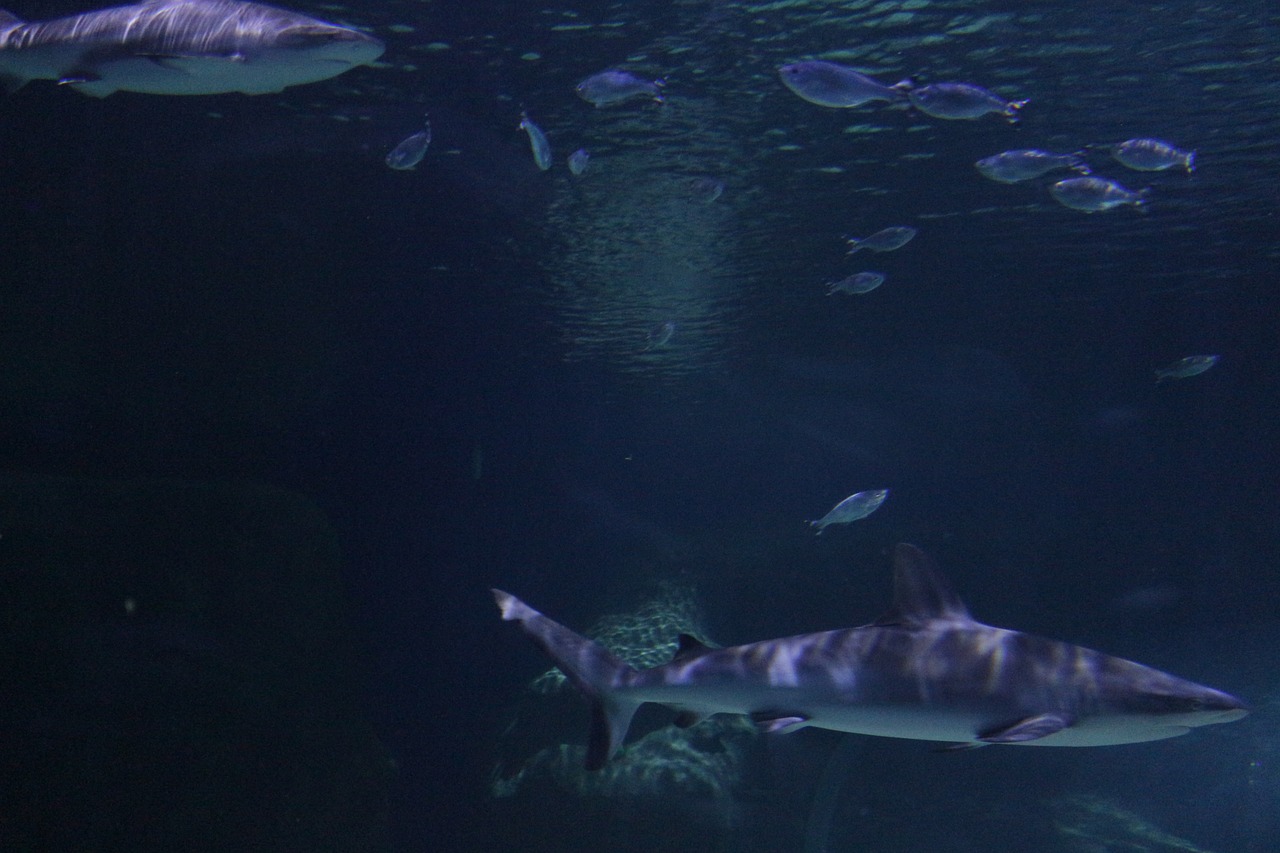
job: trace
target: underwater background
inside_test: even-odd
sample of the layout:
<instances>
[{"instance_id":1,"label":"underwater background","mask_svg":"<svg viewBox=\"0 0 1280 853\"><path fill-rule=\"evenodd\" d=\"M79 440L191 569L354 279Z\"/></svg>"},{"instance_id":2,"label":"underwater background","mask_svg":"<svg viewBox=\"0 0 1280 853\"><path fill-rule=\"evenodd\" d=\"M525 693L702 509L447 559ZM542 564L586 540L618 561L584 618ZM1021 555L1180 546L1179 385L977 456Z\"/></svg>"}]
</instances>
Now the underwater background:
<instances>
[{"instance_id":1,"label":"underwater background","mask_svg":"<svg viewBox=\"0 0 1280 853\"><path fill-rule=\"evenodd\" d=\"M0 229L0 714L0 847L6 850L786 851L1280 851L1280 633L1277 268L1280 252L1280 10L1268 2L815 2L371 2L290 7L367 30L388 44L377 65L276 95L82 97L39 80L0 102L4 227ZM889 606L891 546L907 540L934 554L980 620L1087 645L1227 690L1251 704L1250 717L1167 741L1097 749L932 751L928 743L811 731L769 738L730 718L678 733L658 708L641 714L627 762L590 776L578 771L588 712L494 609L488 587L509 589L559 620L660 660L681 630L724 644L868 623ZM1019 120L941 121L899 104L832 110L801 100L779 82L777 67L807 58L843 62L884 82L965 80L1027 103ZM1089 214L1057 204L1043 179L1005 186L982 177L973 162L1012 148L1084 153L1095 174L1149 191L1142 206ZM573 94L579 80L610 67L665 81L664 98L596 109ZM1098 147L1140 136L1196 150L1195 171L1132 172ZM808 524L853 491L891 489L873 516L814 535ZM847 256L844 239L894 225L919 229L901 250ZM383 159L429 115L434 139L416 170L390 170ZM523 110L548 134L555 161L541 172L518 125ZM827 283L870 268L888 276L872 293L827 295ZM1154 371L1201 353L1221 356L1207 373L1157 382ZM12 9L30 20L85 10L47 0ZM587 147L589 169L571 175L564 158Z\"/></svg>"}]
</instances>

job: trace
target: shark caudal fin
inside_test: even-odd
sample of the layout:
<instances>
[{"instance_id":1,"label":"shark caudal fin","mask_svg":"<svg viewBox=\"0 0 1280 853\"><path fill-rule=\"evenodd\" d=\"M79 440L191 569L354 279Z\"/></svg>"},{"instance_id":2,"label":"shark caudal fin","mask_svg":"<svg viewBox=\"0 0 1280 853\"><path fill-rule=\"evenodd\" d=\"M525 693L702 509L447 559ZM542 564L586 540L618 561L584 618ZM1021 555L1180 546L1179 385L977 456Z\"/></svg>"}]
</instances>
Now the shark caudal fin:
<instances>
[{"instance_id":1,"label":"shark caudal fin","mask_svg":"<svg viewBox=\"0 0 1280 853\"><path fill-rule=\"evenodd\" d=\"M633 716L641 703L621 699L616 692L636 670L599 644L555 622L508 593L494 589L493 594L504 621L517 621L522 629L553 661L590 702L591 718L585 767L589 770L598 770L617 752L625 737Z\"/></svg>"}]
</instances>

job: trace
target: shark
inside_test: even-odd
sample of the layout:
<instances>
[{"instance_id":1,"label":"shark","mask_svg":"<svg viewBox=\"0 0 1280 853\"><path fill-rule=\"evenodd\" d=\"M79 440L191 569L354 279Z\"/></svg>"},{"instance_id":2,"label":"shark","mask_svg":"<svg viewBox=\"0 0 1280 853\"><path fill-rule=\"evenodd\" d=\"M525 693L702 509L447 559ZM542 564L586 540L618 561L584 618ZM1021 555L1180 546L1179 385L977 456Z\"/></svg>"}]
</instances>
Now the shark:
<instances>
[{"instance_id":1,"label":"shark","mask_svg":"<svg viewBox=\"0 0 1280 853\"><path fill-rule=\"evenodd\" d=\"M1131 661L1065 642L976 622L932 559L916 546L903 543L894 548L894 599L887 614L867 625L714 649L684 634L671 662L639 671L597 643L557 623L507 592L492 590L503 620L515 622L554 662L591 704L586 769L597 770L619 751L636 710L647 702L674 709L676 726L688 727L715 713L747 715L765 733L786 733L813 727L859 734L940 742L944 751L995 745L1089 747L1152 741L1182 735L1197 727L1240 720L1249 710L1233 695Z\"/></svg>"},{"instance_id":2,"label":"shark","mask_svg":"<svg viewBox=\"0 0 1280 853\"><path fill-rule=\"evenodd\" d=\"M137 4L104 9L42 22L26 22L6 10L0 10L0 83L11 93L33 79L49 79L91 96L104 97L118 91L168 95L203 95L237 92L259 94L279 92L286 87L324 80L375 60L384 52L384 43L365 33L271 6L236 0L146 0Z\"/></svg>"}]
</instances>

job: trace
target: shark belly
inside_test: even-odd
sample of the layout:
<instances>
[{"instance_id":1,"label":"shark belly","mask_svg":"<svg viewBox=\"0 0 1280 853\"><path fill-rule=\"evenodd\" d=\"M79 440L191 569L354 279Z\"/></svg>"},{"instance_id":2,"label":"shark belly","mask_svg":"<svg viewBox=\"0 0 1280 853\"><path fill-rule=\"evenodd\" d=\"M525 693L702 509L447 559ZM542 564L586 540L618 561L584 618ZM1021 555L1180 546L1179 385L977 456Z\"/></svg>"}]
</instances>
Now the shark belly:
<instances>
[{"instance_id":1,"label":"shark belly","mask_svg":"<svg viewBox=\"0 0 1280 853\"><path fill-rule=\"evenodd\" d=\"M948 743L982 744L981 734L1035 713L1014 703L985 700L950 703L892 703L877 701L846 701L828 691L781 690L762 684L753 689L740 684L692 688L684 685L655 685L624 691L630 701L657 703L702 717L720 713L746 715L758 720L795 719L786 732L807 726L855 734ZM1163 725L1143 717L1112 713L1085 716L1072 725L1050 735L1009 745L1030 746L1087 747L1145 742L1175 737L1191 731L1188 726L1172 722Z\"/></svg>"},{"instance_id":2,"label":"shark belly","mask_svg":"<svg viewBox=\"0 0 1280 853\"><path fill-rule=\"evenodd\" d=\"M156 57L131 56L96 65L96 79L73 80L68 83L77 91L96 97L104 97L116 91L166 95L203 95L233 92L260 94L281 92L285 87L325 79L340 71L335 64L315 61L291 63L286 60L274 61L270 59L214 56Z\"/></svg>"},{"instance_id":3,"label":"shark belly","mask_svg":"<svg viewBox=\"0 0 1280 853\"><path fill-rule=\"evenodd\" d=\"M654 702L702 717L722 713L745 715L758 720L795 718L796 722L786 731L808 726L856 734L944 742L969 742L1001 715L991 710L963 707L933 707L923 704L890 704L878 702L845 701L825 691L817 694L801 690L780 690L766 686L752 690L739 683L731 688L693 688L670 686L641 689L629 693L628 698L646 702Z\"/></svg>"}]
</instances>

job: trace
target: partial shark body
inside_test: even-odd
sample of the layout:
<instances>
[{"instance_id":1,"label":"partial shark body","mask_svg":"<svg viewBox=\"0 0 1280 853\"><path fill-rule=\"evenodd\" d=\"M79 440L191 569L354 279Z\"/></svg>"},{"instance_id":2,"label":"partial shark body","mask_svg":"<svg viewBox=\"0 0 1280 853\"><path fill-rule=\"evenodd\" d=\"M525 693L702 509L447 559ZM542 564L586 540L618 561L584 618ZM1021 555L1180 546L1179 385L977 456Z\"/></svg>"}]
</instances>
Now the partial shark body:
<instances>
[{"instance_id":1,"label":"partial shark body","mask_svg":"<svg viewBox=\"0 0 1280 853\"><path fill-rule=\"evenodd\" d=\"M230 92L253 94L280 92L284 87L324 80L376 59L384 51L383 43L364 33L270 6L233 0L149 0L140 4L111 8L44 22L26 22L0 9L0 81L11 92L33 79L51 79L92 96L103 97L117 91L173 95L203 95Z\"/></svg>"},{"instance_id":2,"label":"partial shark body","mask_svg":"<svg viewBox=\"0 0 1280 853\"><path fill-rule=\"evenodd\" d=\"M600 645L567 629L505 592L493 591L504 620L516 621L590 700L592 713L586 767L596 770L618 751L637 707L651 701L677 710L677 725L691 725L711 713L748 714L764 731L785 733L807 726L872 735L944 742L957 749L994 744L1089 747L1156 740L1184 734L1194 727L1240 719L1248 710L1233 696L1136 663L1071 644L981 624L973 618L929 558L914 546L903 544L895 550L895 604L889 613L872 624L713 650L686 636L670 664L636 671Z\"/></svg>"}]
</instances>

